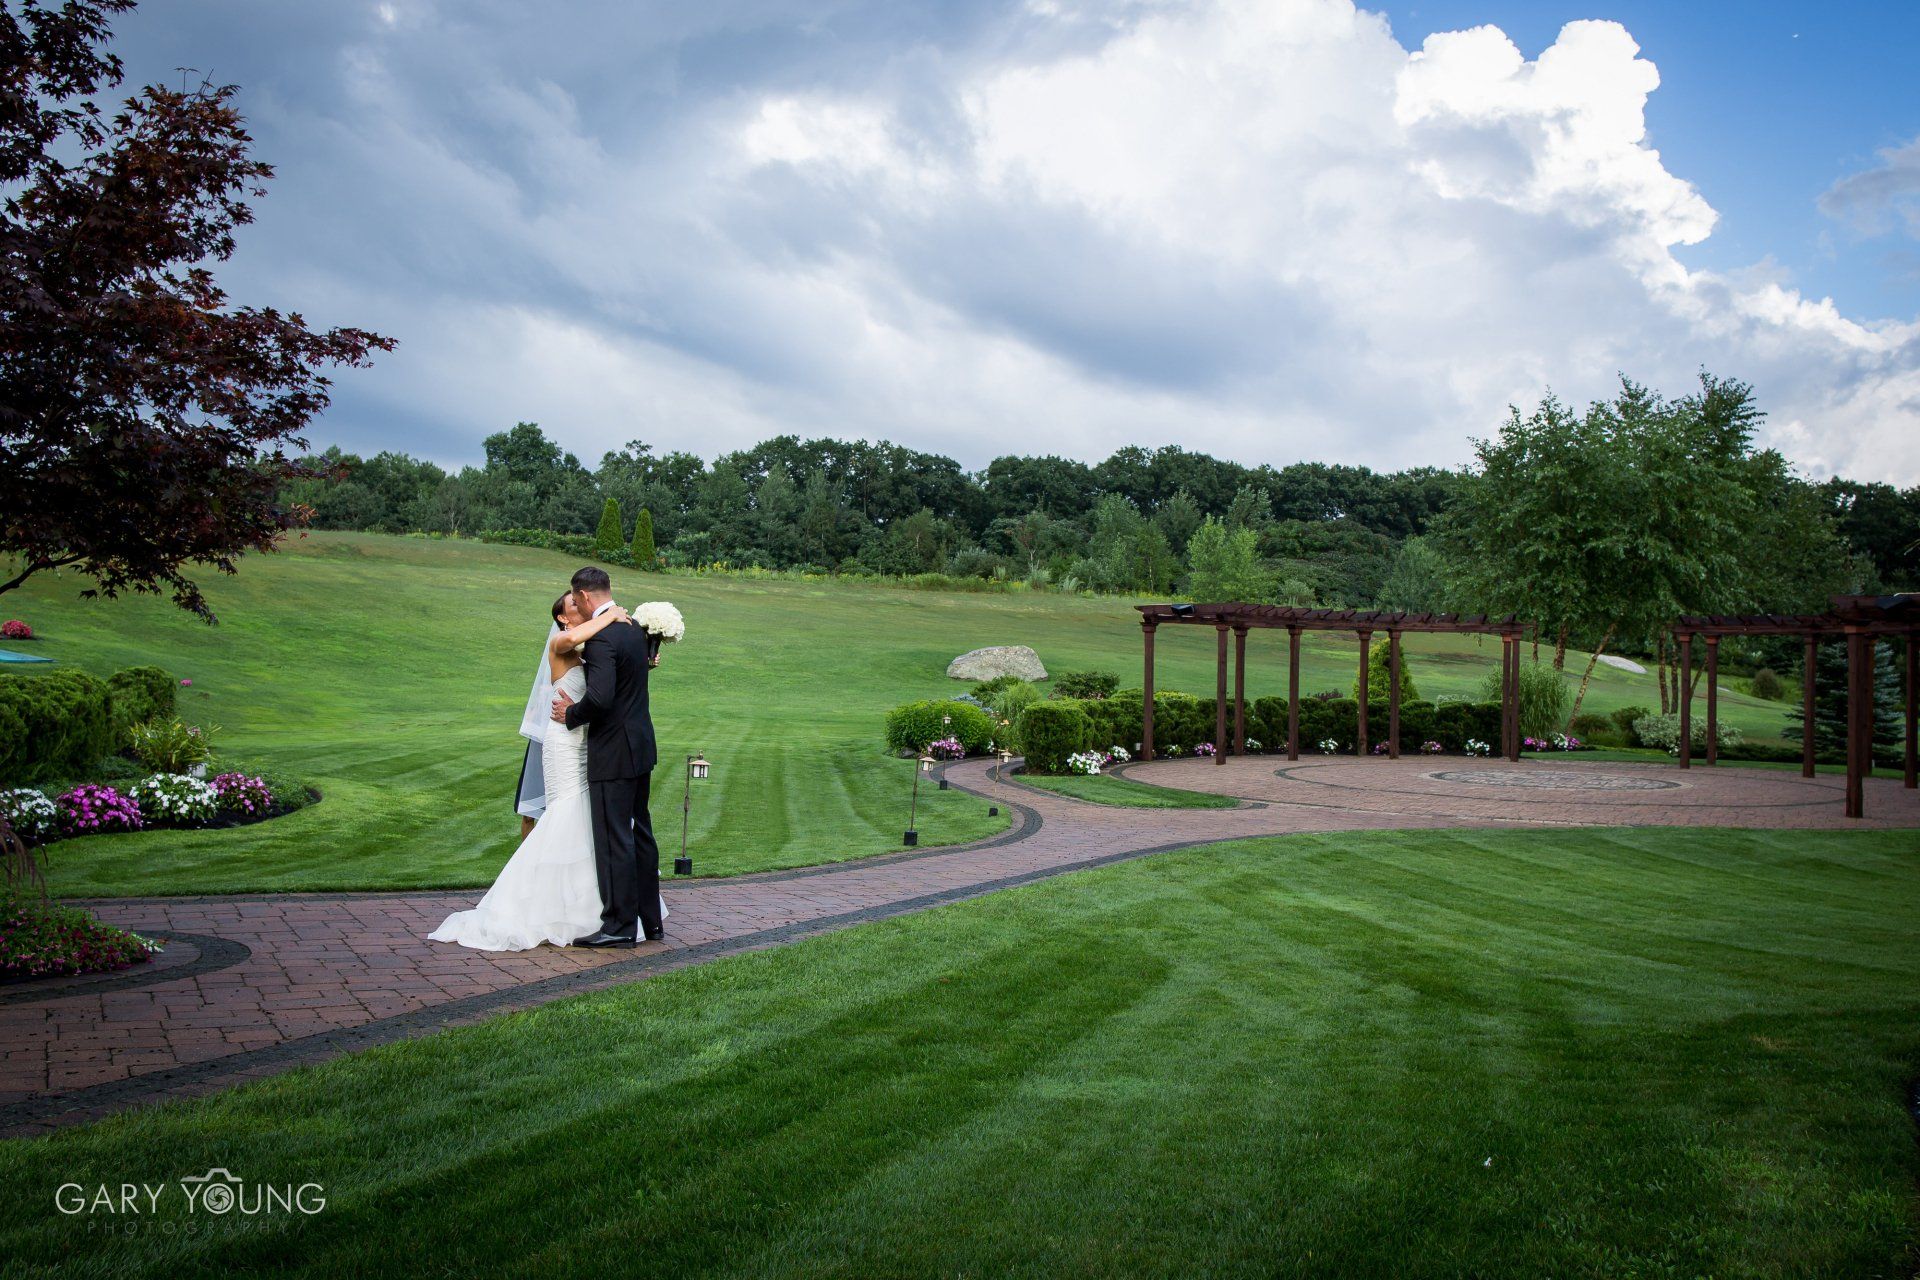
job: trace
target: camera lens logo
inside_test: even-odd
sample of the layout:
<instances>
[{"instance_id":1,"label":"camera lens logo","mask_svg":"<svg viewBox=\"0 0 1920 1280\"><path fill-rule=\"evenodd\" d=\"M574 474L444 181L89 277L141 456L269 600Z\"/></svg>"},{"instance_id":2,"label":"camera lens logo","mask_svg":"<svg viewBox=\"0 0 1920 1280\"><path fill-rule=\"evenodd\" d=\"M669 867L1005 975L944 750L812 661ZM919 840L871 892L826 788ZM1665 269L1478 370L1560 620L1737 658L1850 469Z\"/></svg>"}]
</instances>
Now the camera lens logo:
<instances>
[{"instance_id":1,"label":"camera lens logo","mask_svg":"<svg viewBox=\"0 0 1920 1280\"><path fill-rule=\"evenodd\" d=\"M184 1177L181 1182L191 1204L197 1201L198 1207L216 1215L228 1213L236 1203L235 1187L242 1181L223 1168L213 1168L203 1175Z\"/></svg>"}]
</instances>

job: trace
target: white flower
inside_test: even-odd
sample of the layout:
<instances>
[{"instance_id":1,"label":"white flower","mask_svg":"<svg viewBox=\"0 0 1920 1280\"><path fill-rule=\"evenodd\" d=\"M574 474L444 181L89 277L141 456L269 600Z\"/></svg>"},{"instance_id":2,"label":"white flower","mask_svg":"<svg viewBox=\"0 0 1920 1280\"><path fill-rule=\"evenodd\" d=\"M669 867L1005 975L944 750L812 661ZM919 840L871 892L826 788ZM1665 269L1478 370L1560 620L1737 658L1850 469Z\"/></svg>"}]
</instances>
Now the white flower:
<instances>
[{"instance_id":1,"label":"white flower","mask_svg":"<svg viewBox=\"0 0 1920 1280\"><path fill-rule=\"evenodd\" d=\"M680 611L671 603L663 601L648 601L631 610L630 616L634 622L646 630L662 637L665 641L676 642L682 639L685 633L685 623Z\"/></svg>"}]
</instances>

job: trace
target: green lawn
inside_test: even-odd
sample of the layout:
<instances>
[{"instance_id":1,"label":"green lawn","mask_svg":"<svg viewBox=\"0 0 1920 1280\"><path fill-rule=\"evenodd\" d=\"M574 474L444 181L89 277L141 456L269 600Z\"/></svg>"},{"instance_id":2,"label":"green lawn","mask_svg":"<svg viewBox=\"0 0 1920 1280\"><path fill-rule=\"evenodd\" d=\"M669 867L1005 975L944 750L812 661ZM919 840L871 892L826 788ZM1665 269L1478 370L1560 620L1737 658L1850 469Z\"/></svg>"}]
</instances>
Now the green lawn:
<instances>
[{"instance_id":1,"label":"green lawn","mask_svg":"<svg viewBox=\"0 0 1920 1280\"><path fill-rule=\"evenodd\" d=\"M1213 808L1233 808L1239 801L1228 797L1140 783L1110 774L1091 776L1051 776L1022 773L1017 779L1024 784L1090 802L1125 807L1166 809Z\"/></svg>"},{"instance_id":2,"label":"green lawn","mask_svg":"<svg viewBox=\"0 0 1920 1280\"><path fill-rule=\"evenodd\" d=\"M0 1252L11 1275L416 1275L1857 1277L1913 1274L1920 1156L1906 1092L1920 1068L1920 859L1909 834L1615 831L1374 833L1248 841L1146 859L688 970L42 1139L0 1143ZM53 1211L58 1185L178 1180L213 1166L252 1182L324 1184L325 1212L242 1230L236 1215L113 1237Z\"/></svg>"},{"instance_id":3,"label":"green lawn","mask_svg":"<svg viewBox=\"0 0 1920 1280\"><path fill-rule=\"evenodd\" d=\"M53 846L52 887L67 895L479 886L509 857L518 831L510 800L523 745L515 732L550 606L575 564L555 553L465 542L317 533L206 584L222 625L211 629L156 598L80 601L81 579L44 575L6 597L5 614L27 618L44 637L32 650L99 672L154 661L195 682L181 703L188 718L221 726L229 755L311 777L327 799L297 816L245 829L96 838ZM897 848L906 824L910 766L880 751L881 715L895 702L965 689L943 675L954 654L983 644L1030 643L1053 670L1100 666L1139 682L1140 630L1128 601L1082 597L932 593L839 583L666 576L641 585L631 573L616 576L617 597L629 603L656 593L675 600L688 617L689 639L668 650L653 687L664 769L653 808L663 845L678 845L678 759L699 749L714 762L713 777L696 791L690 843L702 874L726 874L857 857ZM1469 694L1496 664L1497 646L1467 636L1412 637L1407 648L1422 694ZM923 846L972 839L1004 828L985 803L955 791L923 793L918 825ZM1166 627L1157 641L1159 687L1205 693L1213 687L1212 632ZM1351 688L1358 655L1352 636L1314 634L1305 646L1302 689ZM1285 692L1285 635L1256 633L1249 645L1249 693ZM1595 710L1658 701L1651 679L1600 666L1587 704ZM1780 708L1728 695L1725 717L1756 737L1778 733Z\"/></svg>"}]
</instances>

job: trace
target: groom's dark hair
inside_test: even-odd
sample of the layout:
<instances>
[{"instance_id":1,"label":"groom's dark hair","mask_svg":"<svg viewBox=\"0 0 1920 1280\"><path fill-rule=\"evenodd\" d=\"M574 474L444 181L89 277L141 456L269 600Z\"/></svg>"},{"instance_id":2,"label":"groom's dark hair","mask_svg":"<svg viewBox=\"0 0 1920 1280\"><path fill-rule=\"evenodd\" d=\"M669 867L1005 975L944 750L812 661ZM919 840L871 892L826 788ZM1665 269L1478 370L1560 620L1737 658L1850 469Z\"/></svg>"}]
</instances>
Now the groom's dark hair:
<instances>
[{"instance_id":1,"label":"groom's dark hair","mask_svg":"<svg viewBox=\"0 0 1920 1280\"><path fill-rule=\"evenodd\" d=\"M576 571L572 576L570 584L573 591L579 592L610 593L611 584L609 575L602 569L592 566L586 566Z\"/></svg>"}]
</instances>

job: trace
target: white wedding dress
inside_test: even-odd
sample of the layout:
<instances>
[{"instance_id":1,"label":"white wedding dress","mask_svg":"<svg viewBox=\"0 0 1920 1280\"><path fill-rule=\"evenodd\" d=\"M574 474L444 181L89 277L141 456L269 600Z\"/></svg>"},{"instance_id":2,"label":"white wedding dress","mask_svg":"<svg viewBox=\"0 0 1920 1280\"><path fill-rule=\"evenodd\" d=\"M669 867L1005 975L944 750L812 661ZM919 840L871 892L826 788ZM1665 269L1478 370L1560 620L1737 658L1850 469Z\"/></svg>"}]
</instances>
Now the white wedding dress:
<instances>
[{"instance_id":1,"label":"white wedding dress","mask_svg":"<svg viewBox=\"0 0 1920 1280\"><path fill-rule=\"evenodd\" d=\"M547 943L563 946L600 928L602 909L594 852L590 799L587 788L587 730L550 723L543 734L542 757L546 789L546 810L474 909L451 914L428 938L488 951L523 951ZM585 690L584 668L575 665L554 686L577 702ZM668 913L662 900L662 919Z\"/></svg>"}]
</instances>

